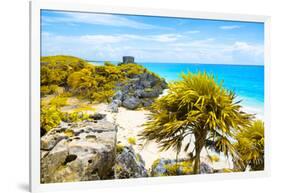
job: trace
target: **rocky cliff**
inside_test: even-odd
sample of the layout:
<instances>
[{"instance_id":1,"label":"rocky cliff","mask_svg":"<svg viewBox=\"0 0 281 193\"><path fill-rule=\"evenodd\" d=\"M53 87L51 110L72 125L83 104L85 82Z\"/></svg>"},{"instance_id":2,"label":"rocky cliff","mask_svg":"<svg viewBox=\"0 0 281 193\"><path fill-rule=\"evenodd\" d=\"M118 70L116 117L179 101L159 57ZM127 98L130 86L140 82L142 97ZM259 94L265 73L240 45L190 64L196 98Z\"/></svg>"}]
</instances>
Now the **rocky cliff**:
<instances>
[{"instance_id":1,"label":"rocky cliff","mask_svg":"<svg viewBox=\"0 0 281 193\"><path fill-rule=\"evenodd\" d=\"M143 72L145 73L137 74L132 77L125 83L118 86L117 87L115 95L113 97L112 103L110 104L110 108L111 106L113 112L116 112L118 106L122 106L128 109L134 110L140 107L145 107L150 106L157 97L163 93L163 90L167 88L167 84L164 79L159 78L158 76L149 72Z\"/></svg>"},{"instance_id":2,"label":"rocky cliff","mask_svg":"<svg viewBox=\"0 0 281 193\"><path fill-rule=\"evenodd\" d=\"M70 123L62 122L58 127L51 130L41 137L41 183L47 183L70 182L95 180L114 179L132 178L141 177L147 177L148 174L144 166L145 164L140 155L135 153L132 147L123 147L121 151L116 152L116 143L117 125L107 121L104 116L94 116L99 120L76 122L78 123Z\"/></svg>"},{"instance_id":3,"label":"rocky cliff","mask_svg":"<svg viewBox=\"0 0 281 193\"><path fill-rule=\"evenodd\" d=\"M114 177L115 152L116 142L116 134L117 130L115 125L105 120L99 121L86 121L75 123L63 123L57 128L53 129L41 138L41 183L48 183L74 181L99 180L100 179L110 179Z\"/></svg>"}]
</instances>

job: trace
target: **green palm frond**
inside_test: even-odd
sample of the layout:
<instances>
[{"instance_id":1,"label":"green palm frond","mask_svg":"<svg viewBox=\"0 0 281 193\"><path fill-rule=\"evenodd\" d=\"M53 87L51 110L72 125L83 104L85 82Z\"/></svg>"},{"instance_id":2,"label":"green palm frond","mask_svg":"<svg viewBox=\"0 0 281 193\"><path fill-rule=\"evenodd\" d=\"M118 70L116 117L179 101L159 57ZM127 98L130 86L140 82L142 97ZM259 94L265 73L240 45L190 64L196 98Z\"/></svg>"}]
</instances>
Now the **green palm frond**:
<instances>
[{"instance_id":1,"label":"green palm frond","mask_svg":"<svg viewBox=\"0 0 281 193\"><path fill-rule=\"evenodd\" d=\"M195 74L190 73L186 74L182 74L182 80L173 82L169 84L169 89L168 94L158 99L152 106L152 111L150 119L145 125L145 129L141 134L142 138L146 140L154 140L158 143L162 150L173 148L177 149L182 146L182 141L186 136L191 135L195 136L195 139L200 139L200 143L195 141L195 145L206 146L205 141L207 140L211 140L210 136L214 136L213 140L216 150L222 152L226 155L232 155L237 157L233 144L230 139L240 130L245 127L249 127L253 116L242 111L241 108L240 101L236 100L235 93L224 88L223 87L223 83L214 78L214 76L206 73L199 72ZM188 148L183 149L188 150Z\"/></svg>"}]
</instances>

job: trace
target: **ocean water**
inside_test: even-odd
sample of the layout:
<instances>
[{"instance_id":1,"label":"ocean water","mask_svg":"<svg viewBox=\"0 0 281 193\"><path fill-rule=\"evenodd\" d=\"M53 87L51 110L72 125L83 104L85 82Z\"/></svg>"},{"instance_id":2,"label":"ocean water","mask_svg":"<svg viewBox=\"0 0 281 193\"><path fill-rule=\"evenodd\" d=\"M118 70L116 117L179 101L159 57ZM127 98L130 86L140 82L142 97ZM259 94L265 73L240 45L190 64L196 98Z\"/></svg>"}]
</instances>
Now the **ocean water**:
<instances>
[{"instance_id":1,"label":"ocean water","mask_svg":"<svg viewBox=\"0 0 281 193\"><path fill-rule=\"evenodd\" d=\"M254 113L259 118L263 118L264 112L264 66L242 65L225 65L221 64L217 65L213 64L201 64L167 63L139 63L151 71L166 79L167 81L180 80L180 74L183 73L191 72L195 73L199 71L205 71L212 74L217 77L218 81L223 81L223 86L226 88L235 92L237 96L237 100L242 99L242 104L245 110L250 113Z\"/></svg>"}]
</instances>

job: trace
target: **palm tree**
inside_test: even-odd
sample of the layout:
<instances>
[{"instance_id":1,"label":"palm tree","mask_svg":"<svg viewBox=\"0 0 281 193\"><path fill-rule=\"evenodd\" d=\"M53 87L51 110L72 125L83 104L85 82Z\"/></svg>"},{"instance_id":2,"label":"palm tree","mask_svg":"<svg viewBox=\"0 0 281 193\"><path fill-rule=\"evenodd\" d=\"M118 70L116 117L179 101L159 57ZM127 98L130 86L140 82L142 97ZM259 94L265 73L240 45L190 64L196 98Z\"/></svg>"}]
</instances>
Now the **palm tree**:
<instances>
[{"instance_id":1,"label":"palm tree","mask_svg":"<svg viewBox=\"0 0 281 193\"><path fill-rule=\"evenodd\" d=\"M184 145L184 151L188 151L191 143L193 143L195 148L191 152L194 162L193 169L194 174L200 173L200 154L203 148L209 149L213 148L217 151L222 152L227 156L232 156L232 158L239 158L231 142L236 131L249 125L252 115L246 114L241 110L240 101L236 101L235 94L231 91L226 90L222 86L222 82L218 84L213 75L199 72L195 74L191 73L186 74L182 74L182 80L173 82L169 86L168 94L158 99L152 106L152 111L150 120L145 125L145 130L140 134L144 140L155 140L159 145L162 151L171 148L175 148L177 152L180 152ZM187 136L195 138L183 145L183 141Z\"/></svg>"},{"instance_id":2,"label":"palm tree","mask_svg":"<svg viewBox=\"0 0 281 193\"><path fill-rule=\"evenodd\" d=\"M263 121L259 120L257 120L249 127L244 128L242 131L238 132L235 138L238 142L234 145L240 155L241 158L244 163L245 166L250 166L251 170L263 170L264 168L264 125Z\"/></svg>"}]
</instances>

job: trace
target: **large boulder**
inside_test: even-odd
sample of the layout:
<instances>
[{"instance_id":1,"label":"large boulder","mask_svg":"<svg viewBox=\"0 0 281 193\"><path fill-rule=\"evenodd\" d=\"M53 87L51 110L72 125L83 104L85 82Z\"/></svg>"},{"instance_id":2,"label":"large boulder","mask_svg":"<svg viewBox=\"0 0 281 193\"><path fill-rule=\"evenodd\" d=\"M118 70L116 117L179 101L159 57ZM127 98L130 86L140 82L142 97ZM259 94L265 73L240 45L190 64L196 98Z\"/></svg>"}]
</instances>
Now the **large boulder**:
<instances>
[{"instance_id":1,"label":"large boulder","mask_svg":"<svg viewBox=\"0 0 281 193\"><path fill-rule=\"evenodd\" d=\"M146 169L145 168L145 163L141 156L138 154L136 154L132 147L128 147L126 146L122 148L121 152L118 153L116 158L115 169L115 178L118 179L133 178L148 177L148 173Z\"/></svg>"},{"instance_id":2,"label":"large boulder","mask_svg":"<svg viewBox=\"0 0 281 193\"><path fill-rule=\"evenodd\" d=\"M141 101L138 97L130 96L132 97L128 97L122 102L122 106L128 109L133 110L139 107L141 103Z\"/></svg>"},{"instance_id":3,"label":"large boulder","mask_svg":"<svg viewBox=\"0 0 281 193\"><path fill-rule=\"evenodd\" d=\"M116 126L105 120L95 121L86 121L75 123L71 123L63 124L59 127L51 130L41 138L41 182L45 183L70 182L105 179L110 179L114 178L114 166L116 153Z\"/></svg>"},{"instance_id":4,"label":"large boulder","mask_svg":"<svg viewBox=\"0 0 281 193\"><path fill-rule=\"evenodd\" d=\"M119 89L115 94L113 97L113 100L120 100L123 107L133 110L139 107L146 107L152 104L154 100L155 99L160 96L163 92L163 90L167 88L167 84L164 79L159 78L157 75L147 72L141 74L137 74L130 78L129 82L128 80L124 85L119 85Z\"/></svg>"},{"instance_id":5,"label":"large boulder","mask_svg":"<svg viewBox=\"0 0 281 193\"><path fill-rule=\"evenodd\" d=\"M106 116L106 114L98 113L93 113L95 114L90 114L89 117L90 118L94 120L101 120L105 118Z\"/></svg>"},{"instance_id":6,"label":"large boulder","mask_svg":"<svg viewBox=\"0 0 281 193\"><path fill-rule=\"evenodd\" d=\"M143 107L147 107L151 105L152 104L154 100L150 98L146 98L148 99L142 99L141 102L142 100L142 105Z\"/></svg>"},{"instance_id":7,"label":"large boulder","mask_svg":"<svg viewBox=\"0 0 281 193\"><path fill-rule=\"evenodd\" d=\"M200 174L207 174L214 173L214 170L209 164L205 162L201 162L200 165Z\"/></svg>"},{"instance_id":8,"label":"large boulder","mask_svg":"<svg viewBox=\"0 0 281 193\"><path fill-rule=\"evenodd\" d=\"M162 92L162 90L160 88L156 87L154 88L147 88L143 90L139 93L141 99L142 98L155 98L159 96Z\"/></svg>"}]
</instances>

